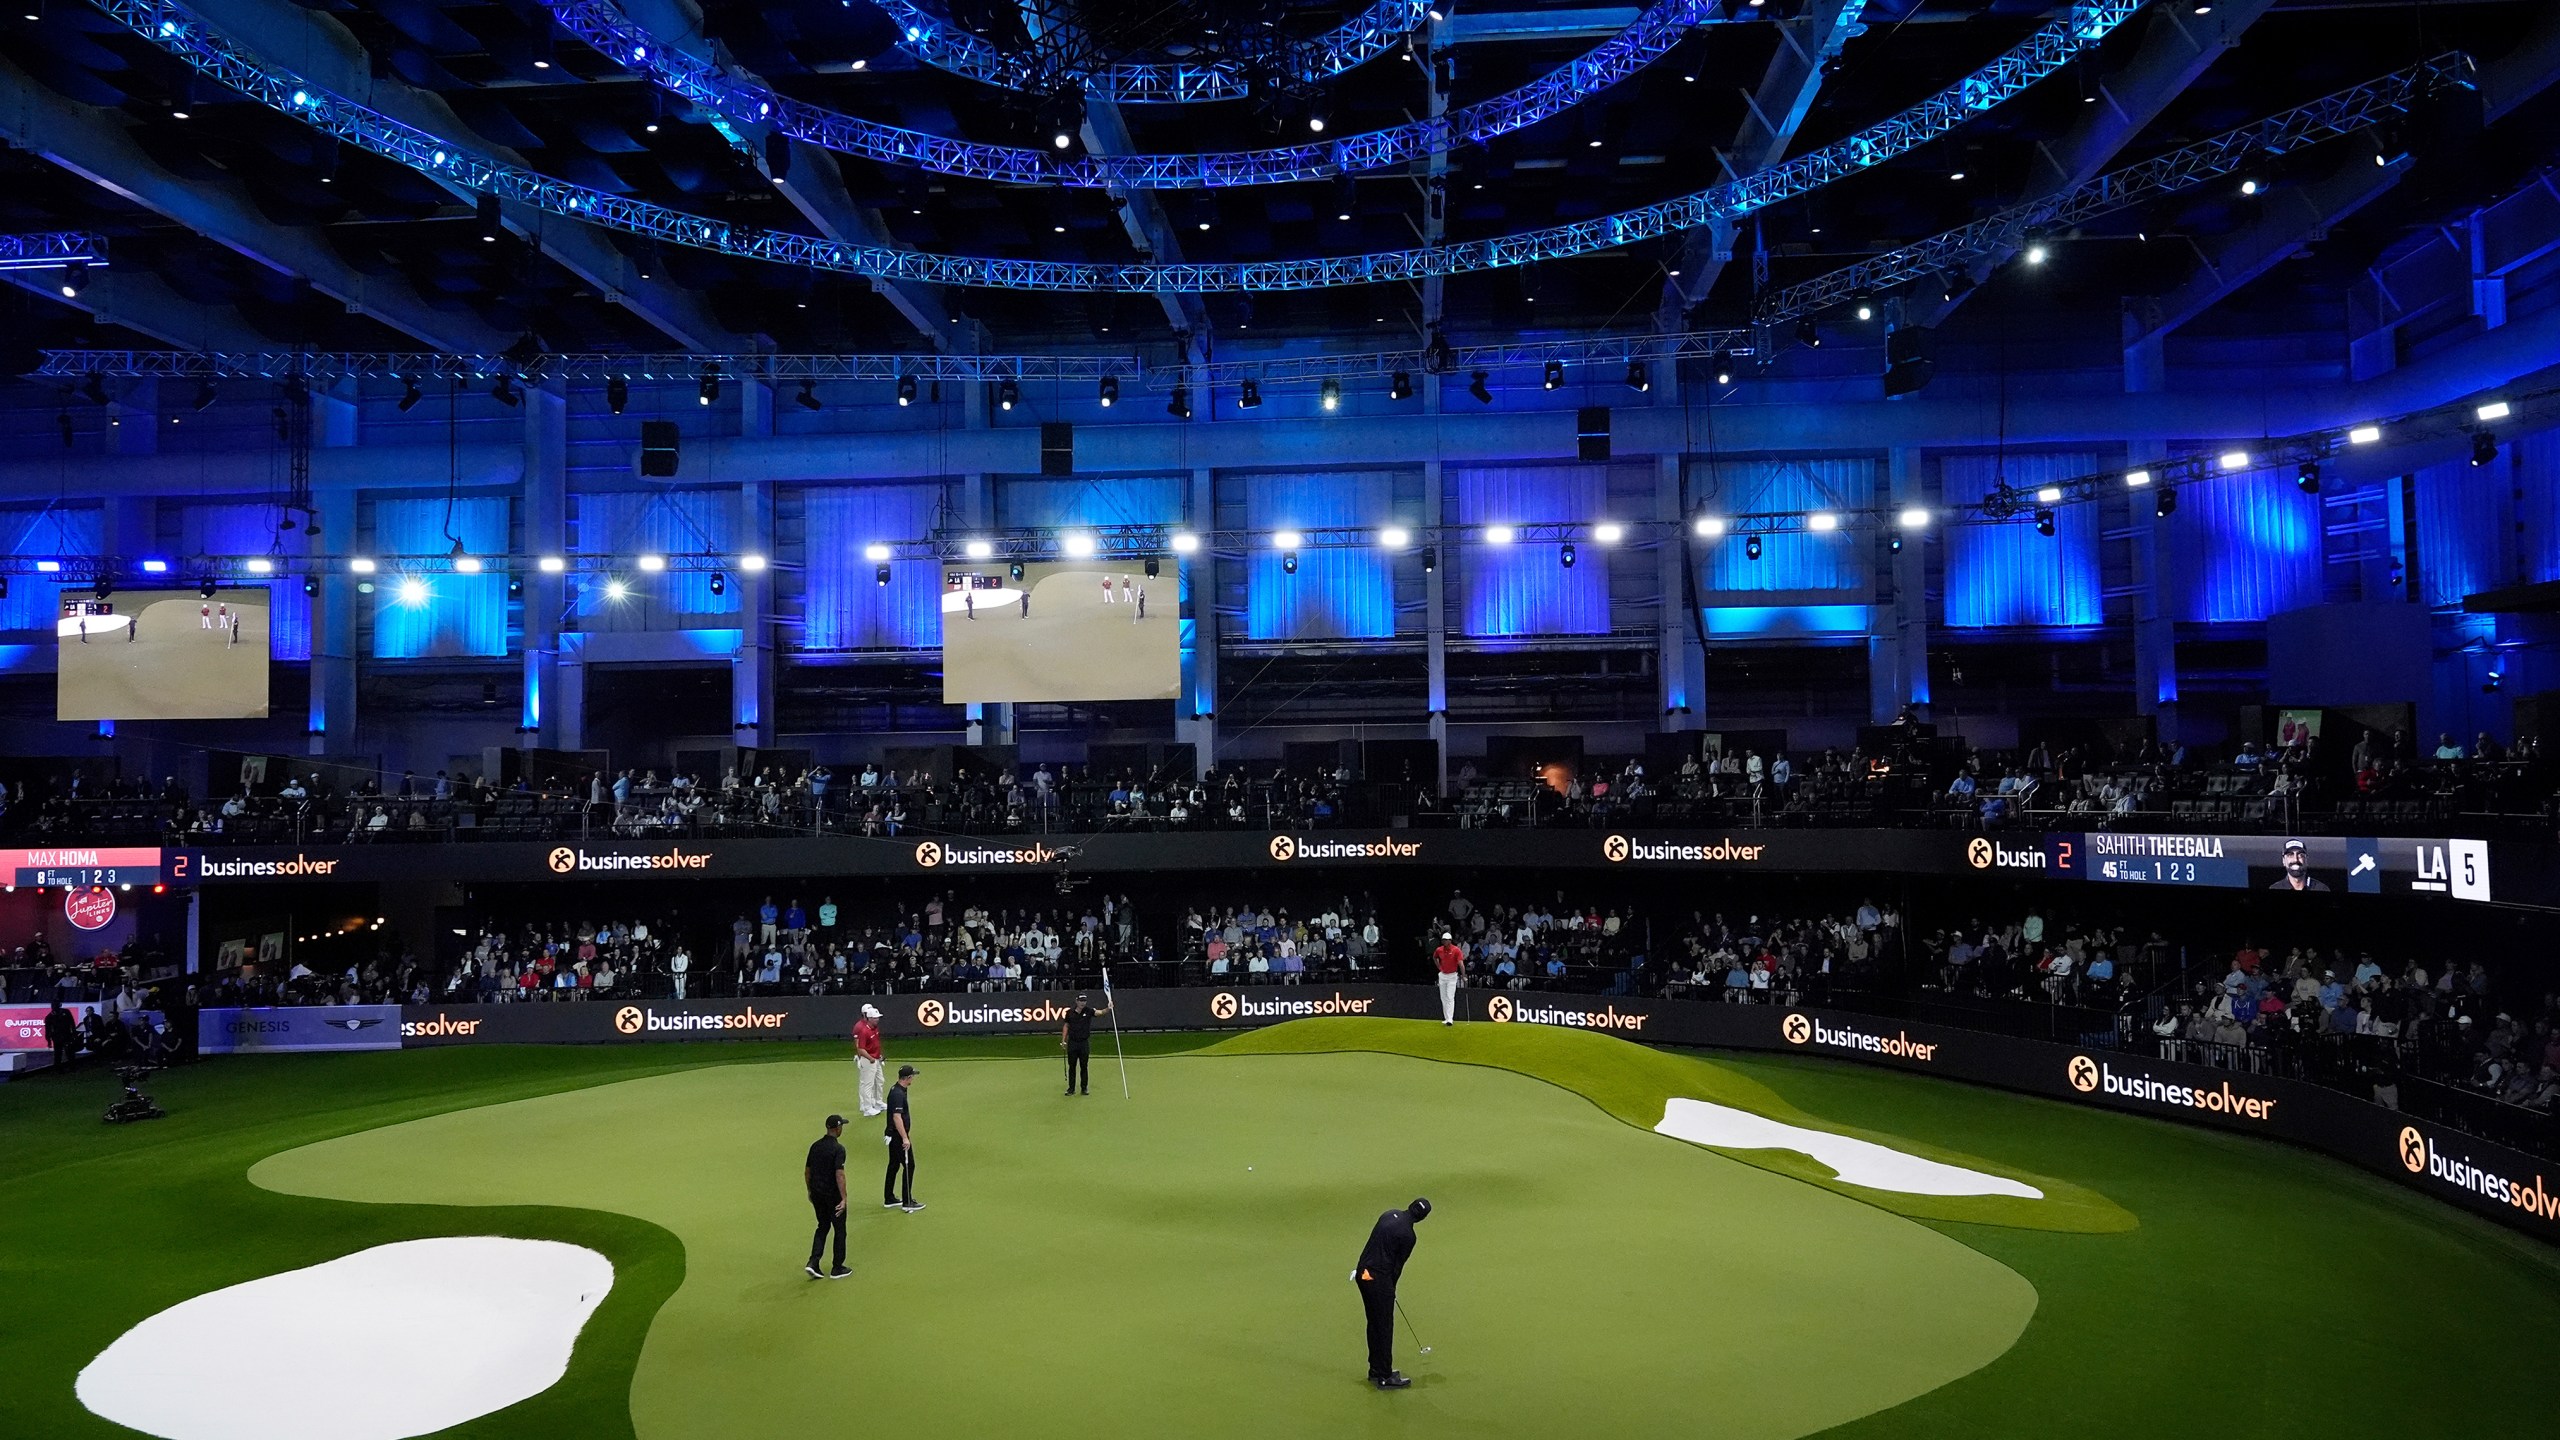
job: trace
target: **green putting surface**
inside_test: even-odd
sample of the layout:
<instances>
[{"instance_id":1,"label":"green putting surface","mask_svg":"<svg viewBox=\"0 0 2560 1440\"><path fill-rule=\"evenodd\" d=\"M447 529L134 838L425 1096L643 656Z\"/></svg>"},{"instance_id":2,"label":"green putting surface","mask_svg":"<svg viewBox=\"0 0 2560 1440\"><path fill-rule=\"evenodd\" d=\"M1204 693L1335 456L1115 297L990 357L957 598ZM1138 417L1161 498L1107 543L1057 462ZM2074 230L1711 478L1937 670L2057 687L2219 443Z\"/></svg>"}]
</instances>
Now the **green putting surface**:
<instances>
[{"instance_id":1,"label":"green putting surface","mask_svg":"<svg viewBox=\"0 0 2560 1440\"><path fill-rule=\"evenodd\" d=\"M2546 1337L2560 1331L2560 1268L2552 1251L2317 1156L2230 1136L1833 1061L1678 1054L1549 1029L1313 1021L1237 1037L1131 1037L1134 1098L1058 1096L1053 1039L930 1040L898 1047L917 1063L921 1215L878 1210L873 1127L854 1128L853 1281L809 1282L798 1161L826 1109L852 1109L846 1046L798 1044L473 1049L228 1059L154 1078L170 1120L129 1128L96 1123L114 1083L102 1074L0 1086L0 1280L20 1302L0 1309L0 1436L129 1435L77 1406L72 1377L125 1329L188 1297L399 1239L479 1233L572 1241L610 1256L618 1279L552 1390L447 1433L480 1437L751 1435L809 1429L919 1435L1603 1434L1929 1436L2392 1435L2539 1433L2560 1397ZM1712 1151L1647 1132L1666 1095L1683 1094L2037 1183L2051 1201L1865 1193L1787 1151ZM1366 1390L1350 1263L1374 1213L1419 1192L1436 1200L1404 1291L1434 1355L1397 1340L1414 1391ZM1914 1202L1982 1207L1915 1220ZM256 1359L289 1386L290 1358Z\"/></svg>"}]
</instances>

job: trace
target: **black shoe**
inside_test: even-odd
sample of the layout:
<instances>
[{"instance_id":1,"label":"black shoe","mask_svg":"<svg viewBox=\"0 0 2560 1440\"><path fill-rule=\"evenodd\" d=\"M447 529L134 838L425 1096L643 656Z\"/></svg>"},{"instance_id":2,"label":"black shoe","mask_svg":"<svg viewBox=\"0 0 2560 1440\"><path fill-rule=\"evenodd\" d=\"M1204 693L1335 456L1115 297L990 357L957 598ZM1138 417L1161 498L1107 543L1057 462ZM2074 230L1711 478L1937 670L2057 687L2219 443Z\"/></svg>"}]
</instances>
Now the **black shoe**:
<instances>
[{"instance_id":1,"label":"black shoe","mask_svg":"<svg viewBox=\"0 0 2560 1440\"><path fill-rule=\"evenodd\" d=\"M927 1208L923 1203L910 1200L901 1204L900 1208L907 1213L915 1213Z\"/></svg>"},{"instance_id":2,"label":"black shoe","mask_svg":"<svg viewBox=\"0 0 2560 1440\"><path fill-rule=\"evenodd\" d=\"M852 1273L848 1267L839 1265L823 1278L832 1279L849 1278Z\"/></svg>"},{"instance_id":3,"label":"black shoe","mask_svg":"<svg viewBox=\"0 0 2560 1440\"><path fill-rule=\"evenodd\" d=\"M825 1278L814 1260L805 1267L806 1273L812 1278Z\"/></svg>"},{"instance_id":4,"label":"black shoe","mask_svg":"<svg viewBox=\"0 0 2560 1440\"><path fill-rule=\"evenodd\" d=\"M1072 1097L1077 1093L1074 1089L1070 1089L1063 1092L1066 1097Z\"/></svg>"},{"instance_id":5,"label":"black shoe","mask_svg":"<svg viewBox=\"0 0 2560 1440\"><path fill-rule=\"evenodd\" d=\"M1411 1385L1410 1379L1399 1372L1391 1371L1384 1376L1371 1376L1373 1385L1382 1390L1389 1390L1407 1388Z\"/></svg>"}]
</instances>

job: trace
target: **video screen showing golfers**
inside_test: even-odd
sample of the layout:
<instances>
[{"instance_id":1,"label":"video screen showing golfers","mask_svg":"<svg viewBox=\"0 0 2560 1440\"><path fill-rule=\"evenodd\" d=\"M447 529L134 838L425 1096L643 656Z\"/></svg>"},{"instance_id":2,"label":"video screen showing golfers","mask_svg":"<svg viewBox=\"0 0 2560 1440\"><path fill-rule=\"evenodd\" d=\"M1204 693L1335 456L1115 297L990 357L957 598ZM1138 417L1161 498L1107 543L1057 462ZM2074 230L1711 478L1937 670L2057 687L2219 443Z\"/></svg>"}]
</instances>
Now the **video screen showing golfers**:
<instances>
[{"instance_id":1,"label":"video screen showing golfers","mask_svg":"<svg viewBox=\"0 0 2560 1440\"><path fill-rule=\"evenodd\" d=\"M61 593L57 625L58 672L57 718L61 721L264 718L269 712L270 595L265 588L217 588L209 597L198 590L114 590L102 598L90 589L65 587Z\"/></svg>"},{"instance_id":2,"label":"video screen showing golfers","mask_svg":"<svg viewBox=\"0 0 2560 1440\"><path fill-rule=\"evenodd\" d=\"M945 703L1174 699L1180 691L1178 583L1172 574L1148 576L1142 563L1083 559L1056 562L946 567L941 604Z\"/></svg>"}]
</instances>

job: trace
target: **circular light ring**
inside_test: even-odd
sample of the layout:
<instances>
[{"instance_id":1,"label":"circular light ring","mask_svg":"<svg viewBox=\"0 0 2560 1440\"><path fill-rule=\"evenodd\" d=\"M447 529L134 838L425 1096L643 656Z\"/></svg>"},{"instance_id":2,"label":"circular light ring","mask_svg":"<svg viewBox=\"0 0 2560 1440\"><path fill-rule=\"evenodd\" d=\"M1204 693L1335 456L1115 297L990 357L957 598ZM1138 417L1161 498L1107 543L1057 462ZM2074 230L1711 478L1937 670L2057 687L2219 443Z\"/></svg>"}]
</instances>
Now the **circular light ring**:
<instances>
[{"instance_id":1,"label":"circular light ring","mask_svg":"<svg viewBox=\"0 0 2560 1440\"><path fill-rule=\"evenodd\" d=\"M932 67L1012 91L1052 91L1074 84L1089 99L1126 104L1179 104L1252 98L1251 76L1232 60L1204 65L1120 61L1088 70L1044 67L1021 55L1010 53L907 0L875 0L898 28L898 48ZM1433 0L1377 0L1368 9L1329 32L1287 46L1275 62L1297 75L1328 79L1390 52L1427 21Z\"/></svg>"},{"instance_id":2,"label":"circular light ring","mask_svg":"<svg viewBox=\"0 0 2560 1440\"><path fill-rule=\"evenodd\" d=\"M1659 0L1617 35L1527 85L1441 117L1323 142L1234 152L1063 156L1057 150L979 144L873 122L784 96L678 48L660 44L606 0L542 0L559 24L604 55L668 90L742 123L875 162L973 178L1083 188L1183 189L1285 183L1370 171L1429 158L1437 151L1510 133L1560 113L1652 65L1698 25L1722 17L1716 0Z\"/></svg>"},{"instance_id":3,"label":"circular light ring","mask_svg":"<svg viewBox=\"0 0 2560 1440\"><path fill-rule=\"evenodd\" d=\"M453 148L428 134L302 81L202 22L156 33L166 0L93 0L96 8L208 76L251 99L440 181L648 238L801 268L926 283L1023 290L1164 293L1285 291L1419 280L1592 253L1756 212L1908 151L1991 108L2096 44L2140 7L2141 0L2086 0L2003 57L1907 111L1790 162L1674 200L1543 230L1458 244L1347 256L1233 264L1011 260L857 245L705 217L568 183ZM305 91L303 105L286 97Z\"/></svg>"}]
</instances>

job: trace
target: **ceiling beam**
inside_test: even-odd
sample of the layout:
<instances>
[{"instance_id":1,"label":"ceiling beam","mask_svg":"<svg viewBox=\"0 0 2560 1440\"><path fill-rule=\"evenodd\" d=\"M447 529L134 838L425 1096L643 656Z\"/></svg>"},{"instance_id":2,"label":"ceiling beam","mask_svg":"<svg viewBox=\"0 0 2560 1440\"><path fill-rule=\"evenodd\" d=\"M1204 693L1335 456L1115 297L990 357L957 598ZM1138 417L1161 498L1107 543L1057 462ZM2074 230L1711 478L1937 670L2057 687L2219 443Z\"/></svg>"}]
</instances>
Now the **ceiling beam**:
<instances>
[{"instance_id":1,"label":"ceiling beam","mask_svg":"<svg viewBox=\"0 0 2560 1440\"><path fill-rule=\"evenodd\" d=\"M193 7L248 49L326 90L364 104L403 123L478 150L505 163L533 167L521 155L478 137L439 96L391 78L374 78L371 58L355 35L333 16L283 0L191 0ZM694 351L728 353L765 348L721 325L704 299L661 278L643 278L636 264L595 227L508 202L502 206L503 221L556 262L681 345ZM461 203L476 203L477 197L464 186L444 185Z\"/></svg>"},{"instance_id":2,"label":"ceiling beam","mask_svg":"<svg viewBox=\"0 0 2560 1440\"><path fill-rule=\"evenodd\" d=\"M2169 293L2129 303L2123 320L2128 382L2156 387L2166 361L2161 349L2169 335L2296 252L2324 237L2330 229L2394 187L2412 169L2412 157L2377 167L2372 151L2353 145L2316 179L2277 186L2251 222L2199 249L2197 270ZM2492 125L2560 80L2560 11L2549 11L2530 35L2483 70L2479 84L2484 120Z\"/></svg>"},{"instance_id":3,"label":"ceiling beam","mask_svg":"<svg viewBox=\"0 0 2560 1440\"><path fill-rule=\"evenodd\" d=\"M2116 65L2090 82L2090 102L2065 134L2036 144L2028 179L2017 203L2065 196L2103 171L2119 152L2144 131L2272 6L2274 0L2221 0L2204 15L2183 4L2151 5L2138 40ZM1911 303L1900 320L1903 326L1935 326L1966 298L1960 293L1955 299ZM2018 246L2006 244L1984 253L1966 268L1977 283L2011 259Z\"/></svg>"},{"instance_id":4,"label":"ceiling beam","mask_svg":"<svg viewBox=\"0 0 2560 1440\"><path fill-rule=\"evenodd\" d=\"M274 224L240 185L225 179L173 176L136 143L121 113L70 101L8 62L0 59L0 138L279 273L299 278L347 307L436 348L479 349L505 339L469 315L433 306L401 279L363 274L345 261L317 230ZM156 289L121 279L128 271L110 269L110 292L128 315L162 314L181 330L208 335L227 328L194 301L165 308L178 298L163 285Z\"/></svg>"},{"instance_id":5,"label":"ceiling beam","mask_svg":"<svg viewBox=\"0 0 2560 1440\"><path fill-rule=\"evenodd\" d=\"M1159 263L1181 263L1184 257L1177 234L1155 191L1114 186L1110 190L1133 245ZM1088 99L1081 134L1088 151L1098 154L1134 154L1134 145L1116 102ZM1203 359L1209 357L1212 334L1205 306L1198 295L1159 292L1158 298L1172 328L1190 337L1188 350Z\"/></svg>"},{"instance_id":6,"label":"ceiling beam","mask_svg":"<svg viewBox=\"0 0 2560 1440\"><path fill-rule=\"evenodd\" d=\"M15 270L0 272L1 279L71 309L87 313L93 318L189 351L221 351L243 342L263 350L275 344L233 306L208 304L183 297L161 279L134 266L120 267L91 267L77 297L64 297L60 291L61 271Z\"/></svg>"},{"instance_id":7,"label":"ceiling beam","mask_svg":"<svg viewBox=\"0 0 2560 1440\"><path fill-rule=\"evenodd\" d=\"M1781 162L1818 94L1827 63L1836 58L1847 41L1864 32L1860 18L1867 0L1814 0L1803 15L1778 26L1779 42L1757 89L1746 98L1746 112L1731 152L1723 158L1728 174L1741 177ZM1688 231L1671 274L1666 276L1656 313L1656 328L1668 334L1684 329L1687 311L1708 297L1732 253L1733 230L1729 222L1719 222Z\"/></svg>"},{"instance_id":8,"label":"ceiling beam","mask_svg":"<svg viewBox=\"0 0 2560 1440\"><path fill-rule=\"evenodd\" d=\"M805 140L785 139L787 161L777 174L768 156L770 127L740 130L753 149L753 160L774 186L824 235L851 244L894 246L898 243L877 208L857 204L845 183L837 155ZM626 17L662 46L685 52L752 85L766 84L705 37L700 8L693 0L616 0ZM940 287L912 281L875 278L869 283L938 350L952 351L955 337L952 318Z\"/></svg>"}]
</instances>

